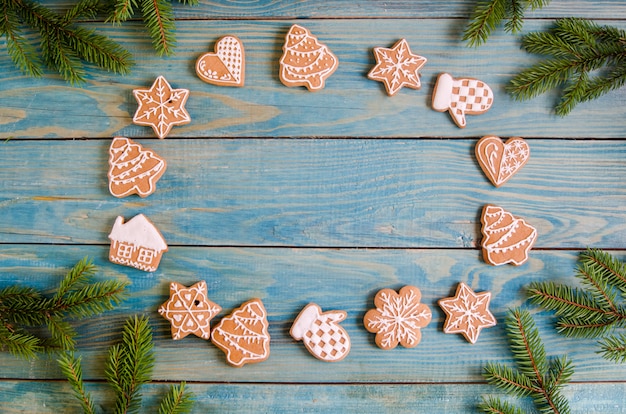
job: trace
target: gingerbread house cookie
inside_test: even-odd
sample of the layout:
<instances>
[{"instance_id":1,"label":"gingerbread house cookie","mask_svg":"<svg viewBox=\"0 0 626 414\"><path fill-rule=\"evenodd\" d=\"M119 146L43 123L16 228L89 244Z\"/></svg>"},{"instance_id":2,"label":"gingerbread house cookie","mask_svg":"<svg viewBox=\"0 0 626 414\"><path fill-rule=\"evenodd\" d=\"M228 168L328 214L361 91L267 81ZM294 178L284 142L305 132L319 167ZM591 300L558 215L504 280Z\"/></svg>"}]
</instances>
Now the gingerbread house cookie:
<instances>
[{"instance_id":1,"label":"gingerbread house cookie","mask_svg":"<svg viewBox=\"0 0 626 414\"><path fill-rule=\"evenodd\" d=\"M128 266L150 272L156 271L159 265L163 253L167 251L168 247L162 235L150 220L142 214L139 214L125 223L123 216L118 216L108 237L111 241L109 253L109 259L111 262Z\"/></svg>"}]
</instances>

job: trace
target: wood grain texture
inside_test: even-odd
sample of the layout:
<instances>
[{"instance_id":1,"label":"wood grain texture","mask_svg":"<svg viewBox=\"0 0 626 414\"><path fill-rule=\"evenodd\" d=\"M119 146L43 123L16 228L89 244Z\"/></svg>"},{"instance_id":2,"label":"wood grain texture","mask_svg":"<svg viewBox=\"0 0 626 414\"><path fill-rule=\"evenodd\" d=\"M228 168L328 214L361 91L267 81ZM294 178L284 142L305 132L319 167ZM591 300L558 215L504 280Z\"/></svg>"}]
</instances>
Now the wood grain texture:
<instances>
[{"instance_id":1,"label":"wood grain texture","mask_svg":"<svg viewBox=\"0 0 626 414\"><path fill-rule=\"evenodd\" d=\"M320 2L309 0L301 1L279 0L233 1L225 0L200 0L198 6L191 7L179 5L173 1L175 16L180 19L228 19L273 18L279 19L292 18L304 19L309 18L411 18L415 19L436 18L467 18L477 0L451 0L447 1L431 0L399 0L391 1L363 0L336 0L324 7L320 7ZM626 4L620 0L552 0L549 6L528 13L528 17L539 18L554 18L571 16L610 19L626 14ZM66 1L54 1L55 7L61 11L71 7L74 3Z\"/></svg>"},{"instance_id":2,"label":"wood grain texture","mask_svg":"<svg viewBox=\"0 0 626 414\"><path fill-rule=\"evenodd\" d=\"M92 257L99 270L98 277L123 279L132 282L129 299L116 310L96 319L77 323L79 334L78 348L84 357L84 374L86 379L101 379L107 347L119 340L121 327L130 314L150 315L156 347L155 380L264 383L471 383L481 381L482 366L489 361L513 364L502 322L507 309L525 304L524 288L532 281L545 280L574 284L573 273L579 251L535 251L526 265L498 267L485 265L478 252L470 250L326 249L226 248L175 247L166 253L157 272L147 273L107 262L108 249L104 246L7 245L0 250L0 285L19 284L45 289L52 289L68 268L85 255ZM209 298L223 308L213 324L243 302L255 297L262 300L268 312L271 354L267 361L237 369L226 364L223 353L207 341L193 337L172 341L168 322L157 313L158 306L169 298L169 281L190 285L200 280L207 280ZM372 307L375 293L385 287L397 289L409 283L422 290L422 302L431 308L433 320L422 332L422 342L415 348L384 351L375 346L374 336L364 329L362 319L366 311ZM308 302L317 303L324 310L345 310L349 316L342 324L352 339L351 353L340 363L324 363L311 356L302 344L289 337L290 324ZM482 331L477 344L471 345L460 335L443 333L442 327L445 317L436 300L453 295L459 281L464 281L476 291L492 291L491 309L500 325ZM553 316L531 307L549 355L567 354L577 366L574 381L623 381L623 366L602 360L596 352L596 341L567 339L555 333ZM5 378L61 378L55 363L45 358L35 362L25 362L0 353L1 376ZM621 251L617 256L623 261L626 257Z\"/></svg>"},{"instance_id":3,"label":"wood grain texture","mask_svg":"<svg viewBox=\"0 0 626 414\"><path fill-rule=\"evenodd\" d=\"M0 38L0 286L20 284L51 292L68 269L84 256L92 257L99 270L96 279L115 278L131 281L129 298L116 309L90 321L74 321L88 389L95 396L98 412L111 412L115 397L103 378L107 348L119 340L123 323L130 315L148 314L154 334L156 361L153 382L145 386L143 412L154 412L169 383L185 380L196 395L195 413L346 413L472 413L483 395L500 395L480 375L487 361L514 365L503 325L506 310L520 305L531 310L549 356L568 355L575 365L574 382L563 390L575 413L626 413L624 366L601 359L595 339L567 339L555 332L554 315L527 304L524 289L530 282L548 280L575 285L574 270L580 250L588 246L607 249L626 262L626 88L576 108L566 119L553 115L556 92L522 103L514 102L503 90L513 75L540 59L521 50L519 37L497 30L485 46L469 50L460 38L475 0L377 1L201 0L197 8L174 4L178 43L175 57L157 58L140 20L117 27L99 21L87 23L125 45L138 61L131 75L124 77L88 68L86 85L75 89L51 74L39 80L22 76L5 55L6 38ZM212 325L248 299L261 297L270 316L271 354L267 361L238 369L228 366L220 349L197 337L172 341L169 324L156 310L168 297L171 280L189 285L206 279L209 298L224 308ZM1 413L81 413L53 358L22 361L0 352L0 409ZM381 351L361 322L379 288L400 288L408 283L419 287L434 316L417 348ZM169 167L151 197L116 199L107 191L108 150L112 136L131 136L166 159ZM338 56L340 64L322 92L283 87L277 76L285 33L294 22L305 26ZM537 227L539 238L527 264L492 267L481 259L479 214L485 203L498 204ZM170 246L156 272L148 273L108 262L108 235L116 215L128 217L143 212L160 228ZM343 325L352 339L352 352L340 363L320 362L289 336L291 322L308 302L349 313ZM188 108L193 122L173 129L167 140L155 140L151 129L131 124L136 105L131 90L148 86L161 74L175 87L191 89ZM458 129L447 114L431 110L431 96L438 73L480 78L494 88L495 106L483 116L468 116L468 128ZM476 345L442 331L445 316L436 300L452 295L461 280L478 292L492 291L491 309L499 324L482 332ZM375 62L372 47L391 45L405 37L414 52L427 57L420 90L404 89L390 99L381 84L365 77ZM530 162L502 188L492 187L474 158L474 144L483 135L523 136L531 146ZM237 35L245 44L247 72L245 88L215 87L196 77L193 62L225 34ZM553 0L547 7L528 13L523 33L547 28L555 17L579 16L626 29L626 3L622 0ZM76 2L60 0L45 3L62 11ZM523 410L532 413L532 402L524 400Z\"/></svg>"},{"instance_id":4,"label":"wood grain texture","mask_svg":"<svg viewBox=\"0 0 626 414\"><path fill-rule=\"evenodd\" d=\"M168 161L168 170L158 183L156 193L144 199L134 196L118 199L109 194L107 180L109 140L10 141L0 145L0 241L8 243L68 243L105 244L117 214L129 218L141 212L151 218L171 245L406 247L431 247L476 248L480 239L480 212L484 204L494 203L525 219L538 229L537 248L626 247L626 211L622 208L626 199L626 141L561 140L529 139L531 158L527 165L502 188L492 186L480 169L472 153L477 139L451 140L256 140L188 139L144 140L140 141Z\"/></svg>"},{"instance_id":5,"label":"wood grain texture","mask_svg":"<svg viewBox=\"0 0 626 414\"><path fill-rule=\"evenodd\" d=\"M459 386L453 384L359 385L303 385L271 384L255 385L233 384L187 384L188 389L195 393L195 408L193 412L208 414L223 413L259 412L283 414L302 413L336 414L338 409L345 413L379 413L383 412L404 413L467 413L476 412L475 408L483 396L502 394L475 384ZM0 403L5 414L32 412L43 414L70 413L81 413L80 407L72 398L70 388L63 383L52 383L31 381L21 382L0 382ZM577 413L624 413L626 387L622 384L607 383L583 384L576 383L566 387L562 393L571 400L576 400ZM142 390L143 397L142 412L157 412L159 402L170 384L147 384ZM112 412L111 394L105 383L87 384L88 389L93 395L96 406L102 412ZM522 399L517 404L528 412L533 412L532 403Z\"/></svg>"},{"instance_id":6,"label":"wood grain texture","mask_svg":"<svg viewBox=\"0 0 626 414\"><path fill-rule=\"evenodd\" d=\"M119 134L131 137L154 137L152 129L131 124L137 105L131 90L148 86L161 74L176 88L186 88L192 91L187 105L192 121L189 125L174 128L168 137L468 137L492 134L508 136L543 137L625 138L626 120L623 116L624 89L609 93L595 102L581 105L567 118L559 118L552 112L558 96L552 93L522 103L513 101L504 89L513 75L539 59L521 51L518 37L499 32L483 47L471 50L460 41L464 21L451 19L415 20L414 19L306 20L306 27L328 45L339 59L339 68L328 80L324 90L312 94L303 88L286 88L278 79L278 66L285 34L293 21L247 20L206 22L197 20L178 21L178 45L175 57L164 59L155 55L141 25L131 22L120 28L101 24L96 27L129 48L138 62L133 73L125 77L90 70L87 83L82 88L74 88L53 77L33 80L20 74L8 59L0 60L0 93L5 98L0 104L0 139L31 138L108 138ZM459 130L448 114L431 110L431 96L437 75L447 71L457 77L476 77L489 84L494 91L494 106L484 115L468 117L468 127ZM381 83L366 79L366 74L376 62L371 49L376 46L390 46L404 36L414 52L429 58L422 71L422 87L419 91L404 89L393 97L388 97ZM205 84L195 74L194 63L198 56L213 48L214 41L226 34L238 35L246 48L246 86L242 88L226 88ZM527 22L527 30L544 29L550 22L540 20ZM601 21L626 28L622 21Z\"/></svg>"}]
</instances>

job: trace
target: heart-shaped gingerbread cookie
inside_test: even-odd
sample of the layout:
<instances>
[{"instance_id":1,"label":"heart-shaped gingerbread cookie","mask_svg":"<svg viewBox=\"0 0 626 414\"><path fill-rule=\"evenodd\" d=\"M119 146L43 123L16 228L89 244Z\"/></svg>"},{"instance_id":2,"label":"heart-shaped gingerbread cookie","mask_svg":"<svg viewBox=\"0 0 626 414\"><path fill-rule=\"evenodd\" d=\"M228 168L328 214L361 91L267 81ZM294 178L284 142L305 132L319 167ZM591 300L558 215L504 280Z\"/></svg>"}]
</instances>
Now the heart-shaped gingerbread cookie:
<instances>
[{"instance_id":1,"label":"heart-shaped gingerbread cookie","mask_svg":"<svg viewBox=\"0 0 626 414\"><path fill-rule=\"evenodd\" d=\"M231 86L240 87L244 86L245 70L245 58L243 44L239 38L229 35L220 38L215 45L213 53L207 53L200 56L196 62L196 73L202 80L208 83L221 86Z\"/></svg>"},{"instance_id":2,"label":"heart-shaped gingerbread cookie","mask_svg":"<svg viewBox=\"0 0 626 414\"><path fill-rule=\"evenodd\" d=\"M510 138L504 143L499 137L493 136L485 136L478 141L475 148L475 154L481 168L494 186L499 187L505 183L525 165L529 158L530 154L530 150L529 146L524 139L517 137Z\"/></svg>"}]
</instances>

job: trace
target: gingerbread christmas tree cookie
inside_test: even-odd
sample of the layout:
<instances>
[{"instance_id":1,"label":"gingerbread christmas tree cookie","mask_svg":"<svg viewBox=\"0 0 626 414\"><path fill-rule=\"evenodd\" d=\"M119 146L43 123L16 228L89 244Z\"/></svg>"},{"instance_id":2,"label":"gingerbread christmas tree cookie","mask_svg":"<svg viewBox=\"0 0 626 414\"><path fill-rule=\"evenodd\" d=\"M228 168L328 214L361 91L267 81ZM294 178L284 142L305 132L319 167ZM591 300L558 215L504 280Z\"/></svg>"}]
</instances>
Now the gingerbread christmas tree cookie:
<instances>
[{"instance_id":1,"label":"gingerbread christmas tree cookie","mask_svg":"<svg viewBox=\"0 0 626 414\"><path fill-rule=\"evenodd\" d=\"M233 311L229 316L223 318L214 328L211 335L212 342L225 353L227 362L234 367L241 367L248 363L256 363L264 361L269 357L270 349L270 336L268 330L267 314L261 299L252 299Z\"/></svg>"},{"instance_id":2,"label":"gingerbread christmas tree cookie","mask_svg":"<svg viewBox=\"0 0 626 414\"><path fill-rule=\"evenodd\" d=\"M401 39L391 48L375 47L374 52L377 64L368 74L369 79L383 82L388 95L393 96L403 87L415 89L419 89L421 84L418 72L424 65L428 59L412 53L406 39Z\"/></svg>"},{"instance_id":3,"label":"gingerbread christmas tree cookie","mask_svg":"<svg viewBox=\"0 0 626 414\"><path fill-rule=\"evenodd\" d=\"M491 292L486 292L476 293L466 284L462 282L457 286L456 293L454 297L445 298L438 301L439 305L446 314L446 319L444 323L444 333L461 333L470 343L474 344L477 340L480 333L483 328L491 327L496 325L496 321L489 309L489 304L491 297Z\"/></svg>"},{"instance_id":4,"label":"gingerbread christmas tree cookie","mask_svg":"<svg viewBox=\"0 0 626 414\"><path fill-rule=\"evenodd\" d=\"M158 308L159 313L171 323L171 333L174 340L182 339L188 335L193 334L201 338L209 340L210 336L210 320L221 311L221 307L207 298L207 286L205 281L201 281L188 288L176 282L170 283L170 298Z\"/></svg>"},{"instance_id":5,"label":"gingerbread christmas tree cookie","mask_svg":"<svg viewBox=\"0 0 626 414\"><path fill-rule=\"evenodd\" d=\"M509 263L515 265L520 265L526 262L529 257L529 252L537 238L537 232L535 228L527 223L524 219L514 216L510 213L502 208L494 205L486 205L483 209L481 218L483 239L482 244L483 257L486 262L495 265L500 265Z\"/></svg>"},{"instance_id":6,"label":"gingerbread christmas tree cookie","mask_svg":"<svg viewBox=\"0 0 626 414\"><path fill-rule=\"evenodd\" d=\"M306 305L295 320L290 330L290 335L296 340L302 340L310 353L318 359L328 362L336 362L345 358L349 353L351 346L350 337L344 328L338 324L345 319L347 315L345 311L331 311L323 312L319 306L313 303Z\"/></svg>"},{"instance_id":7,"label":"gingerbread christmas tree cookie","mask_svg":"<svg viewBox=\"0 0 626 414\"><path fill-rule=\"evenodd\" d=\"M139 105L133 118L133 122L138 125L150 126L158 137L162 139L168 135L172 127L176 125L183 125L189 123L191 119L185 107L186 102L189 96L189 90L185 89L173 89L168 82L163 76L159 76L149 89L134 89L133 93Z\"/></svg>"},{"instance_id":8,"label":"gingerbread christmas tree cookie","mask_svg":"<svg viewBox=\"0 0 626 414\"><path fill-rule=\"evenodd\" d=\"M109 183L109 189L112 195L120 198L133 194L137 194L141 197L145 197L153 193L156 188L156 183L164 173L166 169L166 163L164 159L160 157L152 151L144 149L144 147L125 137L115 137L112 142L109 151L109 169L108 173Z\"/></svg>"},{"instance_id":9,"label":"gingerbread christmas tree cookie","mask_svg":"<svg viewBox=\"0 0 626 414\"><path fill-rule=\"evenodd\" d=\"M324 88L326 79L338 68L338 58L331 52L327 46L319 42L317 38L310 33L308 29L298 25L293 25L288 32L286 36L283 48L283 54L280 60L280 69L279 78L284 85L289 87L304 86L310 91L316 91Z\"/></svg>"},{"instance_id":10,"label":"gingerbread christmas tree cookie","mask_svg":"<svg viewBox=\"0 0 626 414\"><path fill-rule=\"evenodd\" d=\"M398 292L388 288L380 290L375 296L374 301L376 308L368 311L364 318L364 326L369 332L376 333L375 341L378 347L387 350L393 349L399 344L405 347L410 348L417 346L421 340L421 329L429 324L432 318L432 313L427 305L420 303L421 293L417 287L411 286L405 286Z\"/></svg>"}]
</instances>

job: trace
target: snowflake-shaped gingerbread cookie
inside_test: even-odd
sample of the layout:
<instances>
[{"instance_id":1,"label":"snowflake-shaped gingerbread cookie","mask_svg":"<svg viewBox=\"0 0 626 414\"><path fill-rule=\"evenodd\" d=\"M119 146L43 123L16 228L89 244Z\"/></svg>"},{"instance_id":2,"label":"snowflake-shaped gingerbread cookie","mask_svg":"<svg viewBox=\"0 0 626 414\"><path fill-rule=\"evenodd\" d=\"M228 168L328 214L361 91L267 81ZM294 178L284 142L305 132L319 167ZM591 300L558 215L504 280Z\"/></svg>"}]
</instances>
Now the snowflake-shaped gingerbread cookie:
<instances>
[{"instance_id":1,"label":"snowflake-shaped gingerbread cookie","mask_svg":"<svg viewBox=\"0 0 626 414\"><path fill-rule=\"evenodd\" d=\"M158 137L162 139L168 135L172 127L176 125L181 125L189 123L191 119L185 107L190 91L187 89L173 89L168 82L163 76L159 76L149 89L134 89L133 93L139 105L133 118L133 122L138 125L151 126Z\"/></svg>"},{"instance_id":2,"label":"snowflake-shaped gingerbread cookie","mask_svg":"<svg viewBox=\"0 0 626 414\"><path fill-rule=\"evenodd\" d=\"M375 342L382 349L389 350L394 348L399 344L405 347L410 348L417 346L421 340L421 328L426 327L431 320L432 315L428 306L420 303L421 293L417 287L411 286L405 286L398 292L387 288L379 291L375 296L374 301L376 308L368 311L364 317L364 326L369 332L376 333Z\"/></svg>"},{"instance_id":3,"label":"snowflake-shaped gingerbread cookie","mask_svg":"<svg viewBox=\"0 0 626 414\"><path fill-rule=\"evenodd\" d=\"M210 320L221 311L221 307L207 298L207 287L205 281L201 281L188 288L178 283L174 282L170 283L170 299L161 305L158 312L171 323L171 330L173 339L177 340L185 337L191 333L204 339L210 339Z\"/></svg>"},{"instance_id":4,"label":"snowflake-shaped gingerbread cookie","mask_svg":"<svg viewBox=\"0 0 626 414\"><path fill-rule=\"evenodd\" d=\"M383 82L389 96L393 96L404 86L414 89L419 89L421 84L418 72L427 61L427 59L421 56L412 53L406 39L401 39L391 48L375 47L374 52L377 64L368 74L369 79Z\"/></svg>"},{"instance_id":5,"label":"snowflake-shaped gingerbread cookie","mask_svg":"<svg viewBox=\"0 0 626 414\"><path fill-rule=\"evenodd\" d=\"M491 296L491 292L486 292L476 293L466 284L461 281L457 287L455 296L439 300L439 305L446 314L446 320L444 324L444 333L461 333L467 340L473 344L477 341L480 331L484 328L491 327L496 325L496 320L488 308Z\"/></svg>"}]
</instances>

